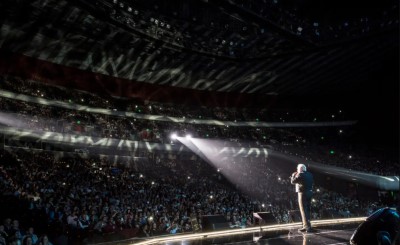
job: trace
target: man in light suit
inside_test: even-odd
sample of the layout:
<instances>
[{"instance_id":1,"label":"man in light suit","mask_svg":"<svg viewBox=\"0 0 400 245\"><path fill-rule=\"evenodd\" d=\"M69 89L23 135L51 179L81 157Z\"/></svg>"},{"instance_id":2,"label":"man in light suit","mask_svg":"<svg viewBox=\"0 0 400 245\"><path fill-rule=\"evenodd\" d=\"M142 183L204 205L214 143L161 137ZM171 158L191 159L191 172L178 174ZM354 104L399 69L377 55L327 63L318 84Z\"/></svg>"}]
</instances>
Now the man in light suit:
<instances>
[{"instance_id":1,"label":"man in light suit","mask_svg":"<svg viewBox=\"0 0 400 245\"><path fill-rule=\"evenodd\" d=\"M296 192L298 193L298 197L299 207L301 214L303 226L299 231L302 232L311 232L312 230L310 221L311 211L311 201L313 193L312 188L313 190L313 175L307 171L307 167L303 164L297 164L297 172L294 172L291 176L291 183L296 185Z\"/></svg>"}]
</instances>

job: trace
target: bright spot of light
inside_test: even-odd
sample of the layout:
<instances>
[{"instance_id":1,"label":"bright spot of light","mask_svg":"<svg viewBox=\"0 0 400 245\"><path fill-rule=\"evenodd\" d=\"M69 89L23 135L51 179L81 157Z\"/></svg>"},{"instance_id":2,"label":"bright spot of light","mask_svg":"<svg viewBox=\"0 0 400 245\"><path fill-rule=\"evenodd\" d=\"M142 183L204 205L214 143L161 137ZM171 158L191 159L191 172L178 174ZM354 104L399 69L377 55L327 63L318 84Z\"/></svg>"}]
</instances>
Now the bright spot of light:
<instances>
[{"instance_id":1,"label":"bright spot of light","mask_svg":"<svg viewBox=\"0 0 400 245\"><path fill-rule=\"evenodd\" d=\"M189 176L186 178L190 179L192 177Z\"/></svg>"},{"instance_id":2,"label":"bright spot of light","mask_svg":"<svg viewBox=\"0 0 400 245\"><path fill-rule=\"evenodd\" d=\"M278 177L278 180L281 181L281 177Z\"/></svg>"},{"instance_id":3,"label":"bright spot of light","mask_svg":"<svg viewBox=\"0 0 400 245\"><path fill-rule=\"evenodd\" d=\"M317 201L314 199L312 199L312 202L315 203Z\"/></svg>"},{"instance_id":4,"label":"bright spot of light","mask_svg":"<svg viewBox=\"0 0 400 245\"><path fill-rule=\"evenodd\" d=\"M263 209L265 206L264 202L262 205Z\"/></svg>"},{"instance_id":5,"label":"bright spot of light","mask_svg":"<svg viewBox=\"0 0 400 245\"><path fill-rule=\"evenodd\" d=\"M173 140L177 139L177 134L176 133L172 133L170 137L172 140Z\"/></svg>"},{"instance_id":6,"label":"bright spot of light","mask_svg":"<svg viewBox=\"0 0 400 245\"><path fill-rule=\"evenodd\" d=\"M317 192L320 192L320 189L318 187Z\"/></svg>"},{"instance_id":7,"label":"bright spot of light","mask_svg":"<svg viewBox=\"0 0 400 245\"><path fill-rule=\"evenodd\" d=\"M153 185L156 183L153 181L150 183Z\"/></svg>"},{"instance_id":8,"label":"bright spot of light","mask_svg":"<svg viewBox=\"0 0 400 245\"><path fill-rule=\"evenodd\" d=\"M347 158L352 159L352 155L348 155L350 156Z\"/></svg>"},{"instance_id":9,"label":"bright spot of light","mask_svg":"<svg viewBox=\"0 0 400 245\"><path fill-rule=\"evenodd\" d=\"M189 134L187 134L186 137L186 139L191 139L193 137Z\"/></svg>"},{"instance_id":10,"label":"bright spot of light","mask_svg":"<svg viewBox=\"0 0 400 245\"><path fill-rule=\"evenodd\" d=\"M141 175L138 177L143 178L143 174L139 174Z\"/></svg>"},{"instance_id":11,"label":"bright spot of light","mask_svg":"<svg viewBox=\"0 0 400 245\"><path fill-rule=\"evenodd\" d=\"M210 199L213 199L213 195L210 195Z\"/></svg>"}]
</instances>

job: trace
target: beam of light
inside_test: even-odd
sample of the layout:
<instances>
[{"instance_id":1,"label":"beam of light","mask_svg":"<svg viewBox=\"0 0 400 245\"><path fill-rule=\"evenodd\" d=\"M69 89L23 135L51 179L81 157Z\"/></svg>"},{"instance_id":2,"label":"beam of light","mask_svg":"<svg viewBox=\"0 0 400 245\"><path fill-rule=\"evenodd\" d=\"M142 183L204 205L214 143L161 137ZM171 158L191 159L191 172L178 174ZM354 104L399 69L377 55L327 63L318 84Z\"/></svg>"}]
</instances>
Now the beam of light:
<instances>
[{"instance_id":1,"label":"beam of light","mask_svg":"<svg viewBox=\"0 0 400 245\"><path fill-rule=\"evenodd\" d=\"M21 117L14 113L8 113L0 112L0 124L6 125L7 126L11 126L16 128L27 129L31 128L27 122L34 119L33 118L33 117L30 118L26 117L25 120L21 120Z\"/></svg>"},{"instance_id":2,"label":"beam of light","mask_svg":"<svg viewBox=\"0 0 400 245\"><path fill-rule=\"evenodd\" d=\"M301 221L296 223L284 224L252 227L240 229L235 229L219 231L208 232L192 234L186 234L170 236L164 236L151 238L148 240L141 242L133 242L130 244L139 244L143 245L152 244L157 244L169 242L176 242L186 240L200 240L208 238L222 237L245 234L262 231L275 231L295 229L301 226ZM317 220L311 222L313 227L320 227L330 225L358 223L365 221L367 217L359 217L357 218L334 219L326 220ZM133 241L131 240L123 240L126 241Z\"/></svg>"},{"instance_id":3,"label":"beam of light","mask_svg":"<svg viewBox=\"0 0 400 245\"><path fill-rule=\"evenodd\" d=\"M211 162L203 152L198 149L193 143L193 137L192 139L188 139L185 137L177 137L177 140L187 147L188 148L194 153L200 157L202 159L207 162L211 164Z\"/></svg>"},{"instance_id":4,"label":"beam of light","mask_svg":"<svg viewBox=\"0 0 400 245\"><path fill-rule=\"evenodd\" d=\"M199 155L202 159L206 159L207 162L216 169L219 169L221 174L235 186L243 192L250 195L259 195L256 190L252 187L254 180L265 178L262 174L262 166L265 166L265 162L268 155L267 153L257 148L250 148L240 147L240 144L235 143L228 141L208 139L192 138L189 145L186 140L181 142L184 144L195 153ZM250 156L252 156L252 161L250 161ZM248 176L247 173L251 173Z\"/></svg>"}]
</instances>

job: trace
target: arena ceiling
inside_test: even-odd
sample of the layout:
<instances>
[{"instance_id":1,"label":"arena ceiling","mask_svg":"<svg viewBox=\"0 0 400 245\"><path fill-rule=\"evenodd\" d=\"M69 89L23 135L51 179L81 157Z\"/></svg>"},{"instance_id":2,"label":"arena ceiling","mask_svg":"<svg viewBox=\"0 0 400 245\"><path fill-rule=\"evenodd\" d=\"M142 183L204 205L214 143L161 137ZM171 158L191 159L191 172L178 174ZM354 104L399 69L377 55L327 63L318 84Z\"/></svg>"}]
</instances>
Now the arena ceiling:
<instances>
[{"instance_id":1,"label":"arena ceiling","mask_svg":"<svg viewBox=\"0 0 400 245\"><path fill-rule=\"evenodd\" d=\"M398 53L398 1L385 0L370 7L361 1L355 1L362 7L356 8L343 7L346 1L321 1L265 0L195 0L191 1L175 0L162 1L148 0L2 0L0 4L0 49L75 68L140 82L209 91L279 95L332 94L343 91L354 91L370 79L371 74L381 71Z\"/></svg>"}]
</instances>

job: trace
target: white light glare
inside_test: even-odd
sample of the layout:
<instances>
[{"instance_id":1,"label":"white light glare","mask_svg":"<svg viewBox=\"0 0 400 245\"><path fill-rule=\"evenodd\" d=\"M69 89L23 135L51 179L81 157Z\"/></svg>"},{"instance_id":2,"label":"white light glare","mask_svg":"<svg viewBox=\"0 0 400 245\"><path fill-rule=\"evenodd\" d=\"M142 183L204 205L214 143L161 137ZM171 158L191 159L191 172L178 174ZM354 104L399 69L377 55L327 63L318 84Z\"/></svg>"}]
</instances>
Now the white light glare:
<instances>
[{"instance_id":1,"label":"white light glare","mask_svg":"<svg viewBox=\"0 0 400 245\"><path fill-rule=\"evenodd\" d=\"M186 137L186 139L191 139L193 137L189 134L187 134Z\"/></svg>"},{"instance_id":2,"label":"white light glare","mask_svg":"<svg viewBox=\"0 0 400 245\"><path fill-rule=\"evenodd\" d=\"M171 134L170 138L173 140L177 139L177 137L178 137L176 133L172 133L174 134Z\"/></svg>"}]
</instances>

